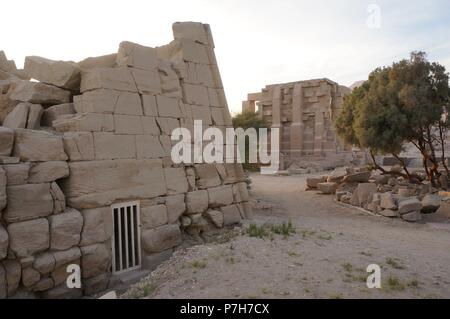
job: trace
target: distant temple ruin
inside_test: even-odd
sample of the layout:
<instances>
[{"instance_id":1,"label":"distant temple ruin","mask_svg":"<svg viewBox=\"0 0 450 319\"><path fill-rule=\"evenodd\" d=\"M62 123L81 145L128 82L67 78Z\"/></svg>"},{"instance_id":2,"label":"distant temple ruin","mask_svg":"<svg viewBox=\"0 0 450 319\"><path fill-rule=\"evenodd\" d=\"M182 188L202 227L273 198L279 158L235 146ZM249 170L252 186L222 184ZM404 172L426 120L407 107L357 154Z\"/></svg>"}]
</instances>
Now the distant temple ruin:
<instances>
[{"instance_id":1,"label":"distant temple ruin","mask_svg":"<svg viewBox=\"0 0 450 319\"><path fill-rule=\"evenodd\" d=\"M256 112L265 120L270 128L280 128L280 171L292 167L299 169L306 167L305 163L316 163L321 166L327 166L331 167L343 164L352 160L352 147L348 145L343 145L336 137L333 124L343 105L343 97L351 92L349 88L340 85L327 78L280 84L268 85L258 93L250 93L242 105L242 110Z\"/></svg>"}]
</instances>

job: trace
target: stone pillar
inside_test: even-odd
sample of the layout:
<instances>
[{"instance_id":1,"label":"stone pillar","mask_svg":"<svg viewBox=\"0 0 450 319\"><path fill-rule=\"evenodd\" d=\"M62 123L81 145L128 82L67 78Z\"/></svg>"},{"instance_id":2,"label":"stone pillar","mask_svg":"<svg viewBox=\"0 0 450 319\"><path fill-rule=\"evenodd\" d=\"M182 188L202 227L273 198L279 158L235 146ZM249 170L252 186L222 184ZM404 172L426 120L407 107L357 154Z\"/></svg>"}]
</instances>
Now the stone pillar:
<instances>
[{"instance_id":1,"label":"stone pillar","mask_svg":"<svg viewBox=\"0 0 450 319\"><path fill-rule=\"evenodd\" d=\"M318 156L322 156L323 154L323 138L325 133L324 120L324 116L323 112L316 112L315 115L315 126L314 147L314 155Z\"/></svg>"},{"instance_id":2,"label":"stone pillar","mask_svg":"<svg viewBox=\"0 0 450 319\"><path fill-rule=\"evenodd\" d=\"M281 120L281 86L277 86L273 88L272 105L272 124L271 128L274 129L279 129L279 146L280 146L278 150L274 150L279 152L280 153L282 151L281 146L282 129ZM284 164L280 157L280 165L279 169L281 170L284 169Z\"/></svg>"},{"instance_id":3,"label":"stone pillar","mask_svg":"<svg viewBox=\"0 0 450 319\"><path fill-rule=\"evenodd\" d=\"M297 159L301 158L302 154L303 142L303 126L304 126L302 117L303 113L303 91L302 84L295 84L293 92L292 113L293 115L290 133L290 151L291 157Z\"/></svg>"}]
</instances>

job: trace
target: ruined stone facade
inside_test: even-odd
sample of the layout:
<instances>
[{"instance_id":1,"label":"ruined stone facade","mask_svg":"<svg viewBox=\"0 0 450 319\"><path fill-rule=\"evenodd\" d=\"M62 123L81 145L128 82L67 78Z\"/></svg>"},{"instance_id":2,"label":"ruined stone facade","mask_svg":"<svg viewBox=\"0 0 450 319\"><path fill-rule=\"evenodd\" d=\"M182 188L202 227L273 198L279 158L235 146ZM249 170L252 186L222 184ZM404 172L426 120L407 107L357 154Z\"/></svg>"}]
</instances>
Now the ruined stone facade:
<instances>
[{"instance_id":1,"label":"ruined stone facade","mask_svg":"<svg viewBox=\"0 0 450 319\"><path fill-rule=\"evenodd\" d=\"M48 60L40 57L27 57L24 70L17 70L13 62L0 55L0 156L0 298L6 298L35 295L50 298L90 295L104 290L111 284L113 269L139 269L169 253L186 239L199 239L203 233L238 223L250 213L245 178L240 164L211 164L177 165L171 161L171 135L174 128L181 127L191 128L195 119L202 119L205 126L224 128L232 125L214 52L214 45L209 26L189 22L173 24L174 41L162 47L152 48L128 42L121 43L117 54L87 59L78 63ZM82 289L67 289L67 265L80 264L82 276ZM141 234L135 242L131 235ZM131 221L141 221L135 228Z\"/></svg>"},{"instance_id":2,"label":"ruined stone facade","mask_svg":"<svg viewBox=\"0 0 450 319\"><path fill-rule=\"evenodd\" d=\"M270 127L280 129L280 171L294 166L298 168L304 167L305 163L312 162L331 167L341 165L352 159L351 147L342 145L335 135L333 124L343 104L343 97L351 91L347 88L327 79L312 80L266 86L261 92L248 94L248 100L243 102L242 111L258 112L259 116L265 120Z\"/></svg>"}]
</instances>

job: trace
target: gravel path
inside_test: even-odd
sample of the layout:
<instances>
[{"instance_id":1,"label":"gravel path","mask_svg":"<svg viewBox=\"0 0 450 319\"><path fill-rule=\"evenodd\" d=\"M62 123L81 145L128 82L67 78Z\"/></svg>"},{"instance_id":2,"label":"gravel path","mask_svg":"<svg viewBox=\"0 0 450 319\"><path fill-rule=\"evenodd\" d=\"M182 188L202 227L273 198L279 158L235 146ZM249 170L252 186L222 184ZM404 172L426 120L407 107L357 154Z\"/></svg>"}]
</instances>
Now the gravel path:
<instances>
[{"instance_id":1,"label":"gravel path","mask_svg":"<svg viewBox=\"0 0 450 319\"><path fill-rule=\"evenodd\" d=\"M382 298L450 298L450 219L438 216L427 216L425 223L411 224L398 220L368 215L356 209L341 206L333 201L333 197L304 191L306 176L270 176L252 175L252 194L254 198L268 205L258 204L254 220L245 223L241 229L236 229L226 234L216 242L177 251L171 259L126 293L123 297L168 298ZM250 223L261 225L278 225L290 221L296 232L287 237L275 234L268 229L265 238L250 237L245 232ZM382 289L368 289L366 285L366 267L371 264L381 265ZM270 209L261 209L265 206L273 207Z\"/></svg>"}]
</instances>

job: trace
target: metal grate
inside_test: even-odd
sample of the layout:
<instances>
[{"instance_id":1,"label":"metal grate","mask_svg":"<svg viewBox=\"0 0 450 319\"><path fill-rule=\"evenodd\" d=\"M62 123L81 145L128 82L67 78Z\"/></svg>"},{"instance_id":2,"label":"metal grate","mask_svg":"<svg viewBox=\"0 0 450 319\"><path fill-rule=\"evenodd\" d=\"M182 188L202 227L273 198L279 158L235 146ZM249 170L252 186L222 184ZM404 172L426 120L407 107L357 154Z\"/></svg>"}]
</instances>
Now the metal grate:
<instances>
[{"instance_id":1,"label":"metal grate","mask_svg":"<svg viewBox=\"0 0 450 319\"><path fill-rule=\"evenodd\" d=\"M112 206L113 228L112 246L113 258L113 273L117 274L133 270L139 269L141 264L140 247L140 202L128 202L126 203L117 204Z\"/></svg>"}]
</instances>

